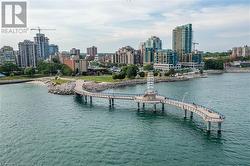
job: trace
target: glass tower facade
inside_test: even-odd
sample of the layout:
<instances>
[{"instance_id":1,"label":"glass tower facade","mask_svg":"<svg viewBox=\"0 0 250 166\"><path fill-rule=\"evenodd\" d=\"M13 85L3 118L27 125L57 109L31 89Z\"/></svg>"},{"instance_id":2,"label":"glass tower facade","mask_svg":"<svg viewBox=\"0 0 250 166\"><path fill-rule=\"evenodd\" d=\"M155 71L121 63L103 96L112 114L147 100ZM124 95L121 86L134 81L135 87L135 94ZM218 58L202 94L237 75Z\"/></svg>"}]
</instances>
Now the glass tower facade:
<instances>
[{"instance_id":1,"label":"glass tower facade","mask_svg":"<svg viewBox=\"0 0 250 166\"><path fill-rule=\"evenodd\" d=\"M187 58L185 56L188 54L192 52L192 41L193 37L192 32L192 24L187 24L185 25L179 26L174 29L173 31L173 35L172 40L173 38L172 45L172 49L177 52L178 56L179 54L180 60L181 62L185 62Z\"/></svg>"},{"instance_id":2,"label":"glass tower facade","mask_svg":"<svg viewBox=\"0 0 250 166\"><path fill-rule=\"evenodd\" d=\"M46 38L44 34L39 33L38 32L34 38L35 43L37 46L37 55L39 59L47 59L49 56L49 39L47 37Z\"/></svg>"},{"instance_id":3,"label":"glass tower facade","mask_svg":"<svg viewBox=\"0 0 250 166\"><path fill-rule=\"evenodd\" d=\"M142 63L150 64L154 63L154 53L157 51L162 49L162 42L159 37L153 36L151 36L144 44L144 51L143 55L145 56L143 58L144 62Z\"/></svg>"},{"instance_id":4,"label":"glass tower facade","mask_svg":"<svg viewBox=\"0 0 250 166\"><path fill-rule=\"evenodd\" d=\"M174 51L170 49L166 49L162 50L158 50L156 53L155 51L155 57L154 62L157 64L171 64L175 66L178 62L178 60L177 53Z\"/></svg>"}]
</instances>

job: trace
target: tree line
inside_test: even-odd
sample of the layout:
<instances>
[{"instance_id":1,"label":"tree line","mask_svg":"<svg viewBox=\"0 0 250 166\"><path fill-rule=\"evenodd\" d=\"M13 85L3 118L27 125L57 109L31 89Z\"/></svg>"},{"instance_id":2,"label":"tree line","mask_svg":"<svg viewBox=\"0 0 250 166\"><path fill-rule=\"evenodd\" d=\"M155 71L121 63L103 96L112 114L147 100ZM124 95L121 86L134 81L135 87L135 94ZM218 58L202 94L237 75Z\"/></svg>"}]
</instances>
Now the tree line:
<instances>
[{"instance_id":1,"label":"tree line","mask_svg":"<svg viewBox=\"0 0 250 166\"><path fill-rule=\"evenodd\" d=\"M23 75L32 76L35 74L48 75L52 74L53 75L60 73L60 74L69 76L73 74L72 73L73 71L67 66L63 64L61 64L55 60L51 62L51 63L43 61L38 62L38 64L36 68L32 67L28 67L24 68L19 67L15 64L11 63L4 63L4 64L0 66L0 73L2 73L6 75L6 76Z\"/></svg>"}]
</instances>

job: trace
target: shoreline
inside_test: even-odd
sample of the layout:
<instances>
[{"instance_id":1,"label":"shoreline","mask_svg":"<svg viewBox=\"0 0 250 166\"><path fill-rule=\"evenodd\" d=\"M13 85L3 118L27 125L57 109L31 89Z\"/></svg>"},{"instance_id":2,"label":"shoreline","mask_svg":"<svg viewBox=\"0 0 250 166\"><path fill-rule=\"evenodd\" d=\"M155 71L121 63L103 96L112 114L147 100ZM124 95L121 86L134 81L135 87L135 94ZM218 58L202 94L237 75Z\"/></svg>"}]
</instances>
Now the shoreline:
<instances>
[{"instance_id":1,"label":"shoreline","mask_svg":"<svg viewBox=\"0 0 250 166\"><path fill-rule=\"evenodd\" d=\"M227 68L226 70L225 68L225 73L250 73L250 68Z\"/></svg>"},{"instance_id":2,"label":"shoreline","mask_svg":"<svg viewBox=\"0 0 250 166\"><path fill-rule=\"evenodd\" d=\"M93 81L88 81L82 80L83 82L83 89L93 92L98 92L103 91L108 89L112 89L129 86L134 86L140 84L145 84L147 83L147 79L145 78L141 79L125 80L124 80L120 82L113 82L115 83L105 82L97 83ZM48 92L53 94L64 95L73 95L74 93L75 81L70 81L70 82L59 85L56 85L51 82L48 85ZM155 78L155 83L166 82L170 82L187 81L191 79L200 78L205 78L208 76L199 74L197 75L192 75L189 77L175 77L159 78Z\"/></svg>"},{"instance_id":3,"label":"shoreline","mask_svg":"<svg viewBox=\"0 0 250 166\"><path fill-rule=\"evenodd\" d=\"M239 68L229 67L231 68L226 68L223 70L204 70L204 73L211 74L216 74L231 73L250 73L250 68Z\"/></svg>"},{"instance_id":4,"label":"shoreline","mask_svg":"<svg viewBox=\"0 0 250 166\"><path fill-rule=\"evenodd\" d=\"M18 80L0 80L0 85L13 84L21 83L25 83L35 81L35 79L22 79Z\"/></svg>"},{"instance_id":5,"label":"shoreline","mask_svg":"<svg viewBox=\"0 0 250 166\"><path fill-rule=\"evenodd\" d=\"M43 78L30 79L20 80L8 80L0 81L0 85L3 84L7 84L26 83L33 84L41 86L47 86L48 92L49 93L60 95L73 95L74 93L75 81L78 79L71 79L69 82L61 84L56 84L52 81L53 77L45 77ZM123 80L119 82L102 82L98 83L93 81L89 81L83 80L83 88L86 90L94 92L98 92L103 91L108 89L112 89L129 86L134 86L140 84L144 84L148 83L146 78L142 78L140 79ZM192 75L177 77L155 77L155 83L168 82L172 82L187 81L191 79L200 78L206 78L207 76L208 75L200 74L192 74Z\"/></svg>"},{"instance_id":6,"label":"shoreline","mask_svg":"<svg viewBox=\"0 0 250 166\"><path fill-rule=\"evenodd\" d=\"M108 89L112 89L129 86L134 86L140 84L145 84L147 83L147 79L143 78L144 79L137 79L121 81L122 82L108 83L103 82L101 83L96 83L89 81L84 82L83 84L83 88L86 90L93 92L98 92L103 91ZM171 78L155 78L155 83L166 82L172 82L183 81L187 81L191 79L189 78L184 77L182 78L178 78L175 77Z\"/></svg>"}]
</instances>

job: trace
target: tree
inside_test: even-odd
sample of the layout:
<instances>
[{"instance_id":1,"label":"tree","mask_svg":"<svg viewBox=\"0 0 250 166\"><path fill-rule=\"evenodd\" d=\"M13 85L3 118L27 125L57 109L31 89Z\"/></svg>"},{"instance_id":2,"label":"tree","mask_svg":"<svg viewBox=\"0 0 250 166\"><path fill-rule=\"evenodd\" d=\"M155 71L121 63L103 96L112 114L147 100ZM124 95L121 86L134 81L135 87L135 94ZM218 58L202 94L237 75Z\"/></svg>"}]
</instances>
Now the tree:
<instances>
[{"instance_id":1,"label":"tree","mask_svg":"<svg viewBox=\"0 0 250 166\"><path fill-rule=\"evenodd\" d=\"M128 67L127 65L126 76L129 78L134 78L137 74L137 73L139 70L137 66L135 65L129 65Z\"/></svg>"},{"instance_id":2,"label":"tree","mask_svg":"<svg viewBox=\"0 0 250 166\"><path fill-rule=\"evenodd\" d=\"M206 52L206 54L205 52L203 56L206 57L228 57L229 55L229 53L227 52L217 52L213 53L209 52Z\"/></svg>"},{"instance_id":3,"label":"tree","mask_svg":"<svg viewBox=\"0 0 250 166\"><path fill-rule=\"evenodd\" d=\"M16 65L12 63L5 63L1 66L0 67L0 72L4 73L5 75L9 75L15 71L19 71L20 70L17 65Z\"/></svg>"},{"instance_id":4,"label":"tree","mask_svg":"<svg viewBox=\"0 0 250 166\"><path fill-rule=\"evenodd\" d=\"M68 66L64 65L62 65L62 70L61 70L63 75L67 75L68 76L72 75L72 71Z\"/></svg>"},{"instance_id":5,"label":"tree","mask_svg":"<svg viewBox=\"0 0 250 166\"><path fill-rule=\"evenodd\" d=\"M158 76L160 72L158 71L154 71L154 76Z\"/></svg>"},{"instance_id":6,"label":"tree","mask_svg":"<svg viewBox=\"0 0 250 166\"><path fill-rule=\"evenodd\" d=\"M60 63L59 58L54 57L53 59L52 57L52 62L55 63Z\"/></svg>"},{"instance_id":7,"label":"tree","mask_svg":"<svg viewBox=\"0 0 250 166\"><path fill-rule=\"evenodd\" d=\"M113 74L112 77L114 79L123 79L127 76L126 75L122 73L117 73L119 74Z\"/></svg>"},{"instance_id":8,"label":"tree","mask_svg":"<svg viewBox=\"0 0 250 166\"><path fill-rule=\"evenodd\" d=\"M26 69L25 67L24 74L29 76L30 77L34 75L35 73L35 69L32 67L27 67Z\"/></svg>"},{"instance_id":9,"label":"tree","mask_svg":"<svg viewBox=\"0 0 250 166\"><path fill-rule=\"evenodd\" d=\"M201 74L203 74L204 73L203 69L200 69L199 72Z\"/></svg>"},{"instance_id":10,"label":"tree","mask_svg":"<svg viewBox=\"0 0 250 166\"><path fill-rule=\"evenodd\" d=\"M152 64L148 64L144 66L143 67L144 72L145 71L149 71L154 69Z\"/></svg>"},{"instance_id":11,"label":"tree","mask_svg":"<svg viewBox=\"0 0 250 166\"><path fill-rule=\"evenodd\" d=\"M209 59L207 60L205 60L205 64L204 69L209 70L209 69L218 70L223 70L224 69L224 65L223 60Z\"/></svg>"},{"instance_id":12,"label":"tree","mask_svg":"<svg viewBox=\"0 0 250 166\"><path fill-rule=\"evenodd\" d=\"M169 71L168 69L168 72L165 73L164 76L170 76L175 74L176 72L172 67Z\"/></svg>"},{"instance_id":13,"label":"tree","mask_svg":"<svg viewBox=\"0 0 250 166\"><path fill-rule=\"evenodd\" d=\"M140 72L138 73L140 77L145 77L145 73L144 72Z\"/></svg>"},{"instance_id":14,"label":"tree","mask_svg":"<svg viewBox=\"0 0 250 166\"><path fill-rule=\"evenodd\" d=\"M44 74L49 74L50 72L50 64L46 62L42 61L38 62L37 68L39 73Z\"/></svg>"}]
</instances>

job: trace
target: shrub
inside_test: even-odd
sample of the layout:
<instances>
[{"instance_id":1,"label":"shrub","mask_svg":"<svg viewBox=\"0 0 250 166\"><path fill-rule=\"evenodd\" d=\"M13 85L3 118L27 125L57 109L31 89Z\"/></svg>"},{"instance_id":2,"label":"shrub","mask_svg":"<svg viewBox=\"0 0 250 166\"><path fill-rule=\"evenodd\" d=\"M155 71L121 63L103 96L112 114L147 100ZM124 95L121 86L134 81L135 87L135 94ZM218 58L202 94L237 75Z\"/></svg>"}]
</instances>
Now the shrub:
<instances>
[{"instance_id":1,"label":"shrub","mask_svg":"<svg viewBox=\"0 0 250 166\"><path fill-rule=\"evenodd\" d=\"M143 66L143 70L148 71L153 70L153 65L149 64L146 64L148 65Z\"/></svg>"},{"instance_id":2,"label":"shrub","mask_svg":"<svg viewBox=\"0 0 250 166\"><path fill-rule=\"evenodd\" d=\"M12 78L14 75L13 71L10 75Z\"/></svg>"},{"instance_id":3,"label":"shrub","mask_svg":"<svg viewBox=\"0 0 250 166\"><path fill-rule=\"evenodd\" d=\"M124 79L126 77L124 73L119 73L117 74L113 74L112 77L114 79Z\"/></svg>"},{"instance_id":4,"label":"shrub","mask_svg":"<svg viewBox=\"0 0 250 166\"><path fill-rule=\"evenodd\" d=\"M157 71L155 71L154 74L154 76L158 76L159 72Z\"/></svg>"},{"instance_id":5,"label":"shrub","mask_svg":"<svg viewBox=\"0 0 250 166\"><path fill-rule=\"evenodd\" d=\"M140 72L138 73L140 77L145 77L145 73L144 72Z\"/></svg>"},{"instance_id":6,"label":"shrub","mask_svg":"<svg viewBox=\"0 0 250 166\"><path fill-rule=\"evenodd\" d=\"M35 73L35 69L32 67L27 67L26 69L25 67L24 74L29 76L30 76L30 77L34 75Z\"/></svg>"}]
</instances>

